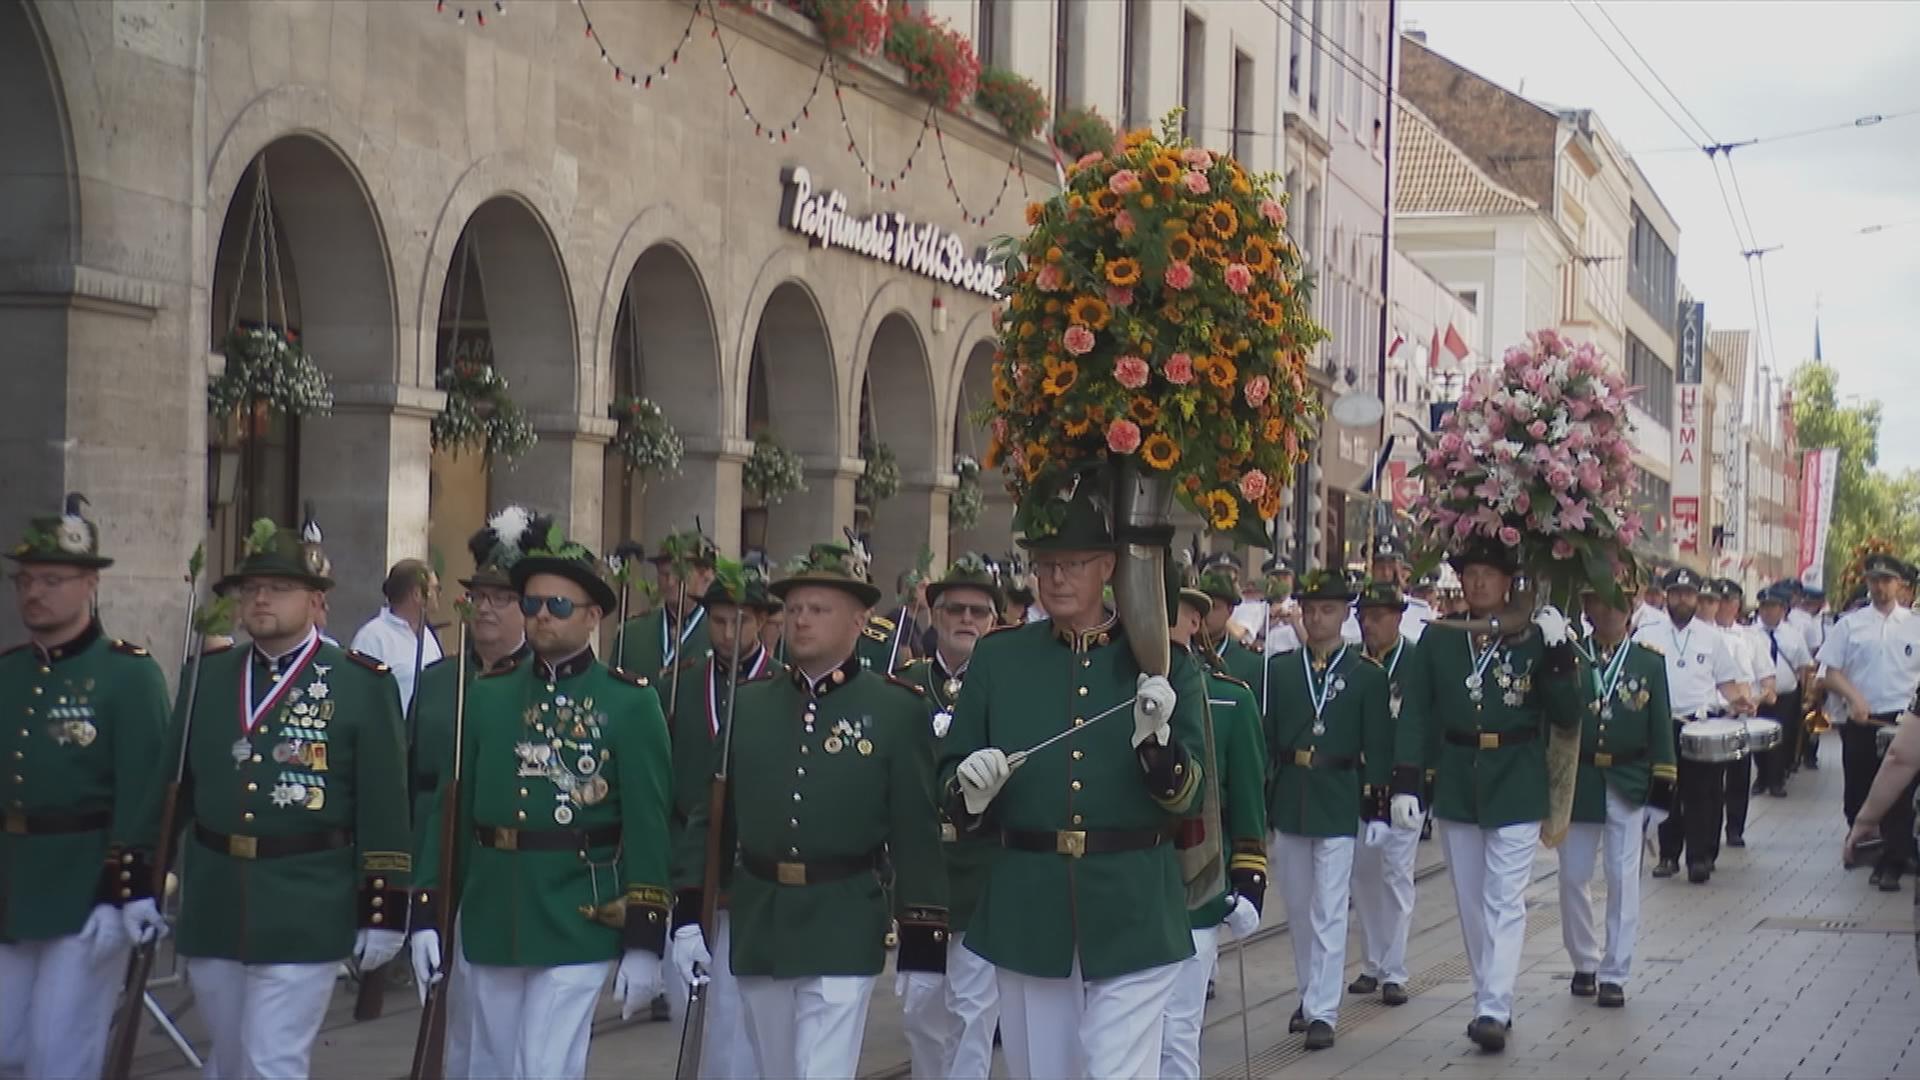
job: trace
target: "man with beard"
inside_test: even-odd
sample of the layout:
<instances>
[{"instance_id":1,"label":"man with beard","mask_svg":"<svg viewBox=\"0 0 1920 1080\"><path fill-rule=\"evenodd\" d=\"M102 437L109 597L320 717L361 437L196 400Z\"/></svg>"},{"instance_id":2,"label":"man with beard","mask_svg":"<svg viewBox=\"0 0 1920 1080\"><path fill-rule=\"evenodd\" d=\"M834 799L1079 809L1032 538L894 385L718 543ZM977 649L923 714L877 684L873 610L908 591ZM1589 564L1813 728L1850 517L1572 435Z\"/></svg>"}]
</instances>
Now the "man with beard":
<instances>
[{"instance_id":1,"label":"man with beard","mask_svg":"<svg viewBox=\"0 0 1920 1080\"><path fill-rule=\"evenodd\" d=\"M1359 920L1363 952L1360 975L1347 987L1350 993L1365 995L1379 991L1385 1004L1395 1007L1408 1001L1406 953L1416 896L1414 874L1419 836L1418 829L1388 829L1384 834L1374 831L1378 844L1364 844L1354 853L1352 903ZM1357 603L1366 655L1387 675L1389 710L1396 726L1399 722L1408 658L1417 646L1404 635L1407 607L1395 585L1378 581L1365 587Z\"/></svg>"},{"instance_id":2,"label":"man with beard","mask_svg":"<svg viewBox=\"0 0 1920 1080\"><path fill-rule=\"evenodd\" d=\"M98 529L81 515L85 498L73 493L61 515L31 520L25 538L6 554L17 567L11 578L28 641L0 654L0 710L20 721L0 732L11 765L4 831L0 833L0 1007L0 1074L42 1077L100 1075L116 992L125 969L130 930L143 938L164 929L153 894L155 876L144 845L151 843L152 819L143 816L167 717L165 682L157 663L140 647L105 636L96 613L100 573L114 561L100 555Z\"/></svg>"}]
</instances>

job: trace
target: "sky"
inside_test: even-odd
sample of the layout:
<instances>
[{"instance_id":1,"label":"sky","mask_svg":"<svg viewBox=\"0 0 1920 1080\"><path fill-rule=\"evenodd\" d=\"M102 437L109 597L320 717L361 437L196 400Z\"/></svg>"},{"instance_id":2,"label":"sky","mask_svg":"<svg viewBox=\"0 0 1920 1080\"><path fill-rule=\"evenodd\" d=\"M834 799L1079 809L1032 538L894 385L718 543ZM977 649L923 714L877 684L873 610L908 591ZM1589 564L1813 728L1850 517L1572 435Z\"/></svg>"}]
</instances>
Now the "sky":
<instances>
[{"instance_id":1,"label":"sky","mask_svg":"<svg viewBox=\"0 0 1920 1080\"><path fill-rule=\"evenodd\" d=\"M1679 275L1716 330L1759 327L1742 248L1781 248L1763 257L1772 350L1755 358L1784 374L1811 358L1817 301L1823 358L1839 372L1840 394L1881 403L1880 466L1889 469L1920 469L1920 343L1914 342L1915 309L1920 307L1920 64L1920 3L1784 2L1608 0L1403 0L1402 26L1426 31L1428 47L1502 86L1554 107L1593 108L1617 144L1634 157L1680 228ZM1756 138L1764 141L1732 152L1731 161L1752 225L1752 235L1739 240L1706 153L1676 148ZM1870 113L1889 117L1880 124L1770 142L1766 136L1851 123ZM1664 115L1595 36L1596 29L1690 134ZM1631 42L1673 94L1648 73L1625 42Z\"/></svg>"}]
</instances>

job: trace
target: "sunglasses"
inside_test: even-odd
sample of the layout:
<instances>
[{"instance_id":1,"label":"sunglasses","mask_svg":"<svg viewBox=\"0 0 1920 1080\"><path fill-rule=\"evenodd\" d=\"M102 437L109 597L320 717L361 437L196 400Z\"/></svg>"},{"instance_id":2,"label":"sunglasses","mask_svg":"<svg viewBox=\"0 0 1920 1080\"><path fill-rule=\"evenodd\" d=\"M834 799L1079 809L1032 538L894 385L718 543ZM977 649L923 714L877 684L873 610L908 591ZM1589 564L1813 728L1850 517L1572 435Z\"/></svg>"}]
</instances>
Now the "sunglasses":
<instances>
[{"instance_id":1,"label":"sunglasses","mask_svg":"<svg viewBox=\"0 0 1920 1080\"><path fill-rule=\"evenodd\" d=\"M520 597L520 607L523 615L530 618L536 616L543 606L555 618L564 620L570 618L576 610L578 604L570 598L558 596L543 596L528 594Z\"/></svg>"}]
</instances>

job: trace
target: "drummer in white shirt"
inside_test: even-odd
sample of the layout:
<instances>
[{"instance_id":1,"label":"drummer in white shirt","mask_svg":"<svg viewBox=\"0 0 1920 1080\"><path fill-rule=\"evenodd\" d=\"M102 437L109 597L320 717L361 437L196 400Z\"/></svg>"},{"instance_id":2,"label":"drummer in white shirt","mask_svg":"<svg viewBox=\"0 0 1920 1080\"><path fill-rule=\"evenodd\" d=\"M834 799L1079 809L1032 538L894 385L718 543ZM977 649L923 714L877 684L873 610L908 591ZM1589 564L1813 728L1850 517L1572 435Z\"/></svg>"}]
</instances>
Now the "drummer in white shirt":
<instances>
[{"instance_id":1,"label":"drummer in white shirt","mask_svg":"<svg viewBox=\"0 0 1920 1080\"><path fill-rule=\"evenodd\" d=\"M1411 578L1411 567L1405 546L1391 535L1379 537L1375 542L1370 564L1370 584L1390 583L1403 594L1402 598L1406 606L1401 615L1400 635L1417 644L1427 623L1439 616L1428 602L1405 594ZM1343 627L1343 638L1351 643L1360 643L1363 639L1356 606Z\"/></svg>"},{"instance_id":2,"label":"drummer in white shirt","mask_svg":"<svg viewBox=\"0 0 1920 1080\"><path fill-rule=\"evenodd\" d=\"M1629 622L1629 634L1635 634L1651 623L1667 621L1665 591L1660 578L1651 577L1638 596L1634 597L1634 605Z\"/></svg>"},{"instance_id":3,"label":"drummer in white shirt","mask_svg":"<svg viewBox=\"0 0 1920 1080\"><path fill-rule=\"evenodd\" d=\"M1718 582L1718 600L1715 623L1736 647L1747 670L1746 684L1756 709L1770 713L1776 703L1776 678L1766 634L1755 626L1740 621L1744 604L1744 591L1738 581L1722 577ZM1744 832L1750 799L1749 785L1752 778L1752 758L1750 754L1727 764L1725 829L1727 847L1745 848Z\"/></svg>"},{"instance_id":4,"label":"drummer in white shirt","mask_svg":"<svg viewBox=\"0 0 1920 1080\"><path fill-rule=\"evenodd\" d=\"M1777 748L1759 755L1758 774L1751 793L1757 795L1764 791L1776 798L1785 797L1787 779L1800 745L1802 708L1802 688L1811 682L1814 665L1812 652L1800 631L1786 618L1794 600L1790 584L1782 582L1761 591L1757 598L1758 618L1755 627L1765 638L1767 651L1764 655L1771 660L1774 670L1776 699L1772 705L1761 709L1761 713L1778 721L1782 726L1782 742Z\"/></svg>"},{"instance_id":5,"label":"drummer in white shirt","mask_svg":"<svg viewBox=\"0 0 1920 1080\"><path fill-rule=\"evenodd\" d=\"M1677 736L1684 735L1684 725L1698 718L1729 711L1750 716L1754 710L1743 683L1745 671L1736 664L1724 635L1705 618L1697 618L1702 580L1695 571L1684 567L1668 571L1663 580L1669 620L1646 625L1633 639L1664 655ZM1660 856L1653 873L1656 878L1674 876L1683 853L1687 861L1689 882L1702 885L1710 878L1717 855L1724 810L1725 765L1691 760L1684 755L1685 739L1678 740L1683 749L1679 767L1678 796L1673 814L1658 828Z\"/></svg>"},{"instance_id":6,"label":"drummer in white shirt","mask_svg":"<svg viewBox=\"0 0 1920 1080\"><path fill-rule=\"evenodd\" d=\"M1896 720L1920 683L1920 619L1896 600L1905 565L1891 555L1875 554L1867 558L1864 568L1871 603L1847 615L1833 627L1817 657L1826 668L1827 686L1847 703L1848 721L1841 725L1842 764L1845 775L1843 809L1850 826L1870 788L1878 763L1876 730ZM1905 870L1907 844L1895 843L1891 831L1871 883L1891 891L1898 890L1900 876Z\"/></svg>"}]
</instances>

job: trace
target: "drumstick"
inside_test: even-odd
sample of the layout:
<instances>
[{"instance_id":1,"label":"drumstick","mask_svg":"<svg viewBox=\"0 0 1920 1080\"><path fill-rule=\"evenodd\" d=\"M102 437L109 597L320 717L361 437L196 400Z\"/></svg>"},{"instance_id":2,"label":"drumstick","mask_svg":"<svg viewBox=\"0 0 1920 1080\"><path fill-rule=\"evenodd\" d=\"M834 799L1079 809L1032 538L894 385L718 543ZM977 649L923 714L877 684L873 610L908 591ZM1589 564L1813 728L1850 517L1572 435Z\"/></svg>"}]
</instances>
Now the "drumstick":
<instances>
[{"instance_id":1,"label":"drumstick","mask_svg":"<svg viewBox=\"0 0 1920 1080\"><path fill-rule=\"evenodd\" d=\"M1131 698L1099 713L1080 724L1075 725L1024 750L1016 751L1007 756L1009 771L1016 769L1035 753L1085 730L1089 726L1134 704L1136 698Z\"/></svg>"}]
</instances>

